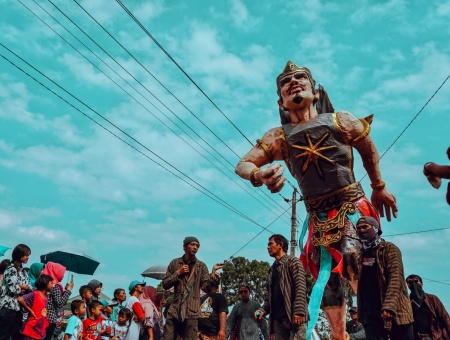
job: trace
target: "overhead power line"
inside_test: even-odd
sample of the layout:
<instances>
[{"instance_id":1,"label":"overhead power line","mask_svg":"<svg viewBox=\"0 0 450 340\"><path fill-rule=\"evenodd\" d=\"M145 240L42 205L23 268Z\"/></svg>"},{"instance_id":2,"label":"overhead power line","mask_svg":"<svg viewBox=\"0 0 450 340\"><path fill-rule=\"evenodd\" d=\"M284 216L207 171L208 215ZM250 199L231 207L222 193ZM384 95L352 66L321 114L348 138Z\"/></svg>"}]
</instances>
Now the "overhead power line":
<instances>
[{"instance_id":1,"label":"overhead power line","mask_svg":"<svg viewBox=\"0 0 450 340\"><path fill-rule=\"evenodd\" d=\"M383 153L379 158L380 159L376 162L378 163L384 156L400 138L411 125L414 121L420 114L435 96L445 84L448 80L450 77L450 73L436 90L427 101L416 114L406 126L395 139ZM361 181L368 175L366 171L366 174L362 177L360 181Z\"/></svg>"},{"instance_id":2,"label":"overhead power line","mask_svg":"<svg viewBox=\"0 0 450 340\"><path fill-rule=\"evenodd\" d=\"M417 234L431 232L437 231L450 229L450 227L445 227L443 228L439 228L427 230L415 231L410 232L402 233L387 235L383 235L383 239L385 237L404 236L403 235Z\"/></svg>"},{"instance_id":3,"label":"overhead power line","mask_svg":"<svg viewBox=\"0 0 450 340\"><path fill-rule=\"evenodd\" d=\"M270 226L274 223L283 215L288 211L290 207L288 207L285 211L269 224L266 228L262 230L258 233L246 243L240 248L232 255L231 254L230 259L234 257L236 254L242 250L247 246L255 239L264 231L267 231Z\"/></svg>"},{"instance_id":4,"label":"overhead power line","mask_svg":"<svg viewBox=\"0 0 450 340\"><path fill-rule=\"evenodd\" d=\"M90 40L107 55L120 67L138 83L162 105L186 126L191 131L208 146L215 151L228 163L234 168L234 165L212 146L199 134L194 130L182 119L165 104L134 76L126 69L109 53L103 48L87 33L56 5L50 0L47 1L51 4L65 17L85 35ZM128 54L152 77L184 107L212 133L217 138L238 157L241 158L203 122L185 105L157 78L130 52L108 31L85 9L78 3L74 0L81 9L100 27ZM282 209L284 208L264 191L261 188L258 192L265 196L272 201ZM156 109L162 113L155 105L150 102ZM140 94L142 95L139 91L135 90Z\"/></svg>"},{"instance_id":5,"label":"overhead power line","mask_svg":"<svg viewBox=\"0 0 450 340\"><path fill-rule=\"evenodd\" d=\"M267 209L276 215L277 214L255 196L256 193L260 193L259 191L249 190L244 186L226 173L219 167L201 153L186 140L162 120L152 112L125 89L101 69L90 60L66 39L57 32L32 10L19 0L18 1L37 18L71 47L95 68L117 86L132 99L156 119L178 137L202 157L229 179L251 196ZM65 27L37 2L34 0L33 1L65 30L70 34L105 65L139 94L170 121L182 131L198 145L216 160L224 166L224 168L234 174L234 171L230 170L206 148L193 138L181 127L151 102L131 84L112 68L93 51Z\"/></svg>"},{"instance_id":6,"label":"overhead power line","mask_svg":"<svg viewBox=\"0 0 450 340\"><path fill-rule=\"evenodd\" d=\"M220 137L210 128L189 108L166 86L150 71L122 44L102 25L76 0L73 1L105 32L134 60L156 81L174 98L193 116L195 117L197 121L201 124L212 134L228 149L236 156L240 159L241 157ZM47 0L51 3L56 7L51 0Z\"/></svg>"},{"instance_id":7,"label":"overhead power line","mask_svg":"<svg viewBox=\"0 0 450 340\"><path fill-rule=\"evenodd\" d=\"M218 106L203 90L189 75L165 49L153 36L141 23L131 12L120 0L115 0L133 20L147 35L163 52L178 68L191 82L208 100L212 104L229 122L253 147L253 144L245 135Z\"/></svg>"},{"instance_id":8,"label":"overhead power line","mask_svg":"<svg viewBox=\"0 0 450 340\"><path fill-rule=\"evenodd\" d=\"M429 278L424 278L422 277L423 280L425 280L433 282L442 284L446 285L450 285L450 283L437 280L427 279Z\"/></svg>"},{"instance_id":9,"label":"overhead power line","mask_svg":"<svg viewBox=\"0 0 450 340\"><path fill-rule=\"evenodd\" d=\"M183 179L183 181L189 185L221 205L245 219L257 225L265 230L269 231L269 230L244 214L206 188L186 174L177 168L136 139L95 110L43 73L11 50L2 43L0 41L0 46L1 46L45 78L91 111L116 129L139 145L176 171L192 182L190 183ZM71 103L34 77L1 53L0 56L12 65L62 100L95 123L122 141L124 140L108 129L97 122L91 117L83 112ZM135 150L140 152L140 154L144 155L165 170L174 175L173 171L169 171L166 167L157 162L146 155L138 149L127 142L125 143L130 146ZM198 187L196 187L191 183L195 183ZM176 178L181 178L178 174ZM200 190L199 188L203 189L204 191Z\"/></svg>"}]
</instances>

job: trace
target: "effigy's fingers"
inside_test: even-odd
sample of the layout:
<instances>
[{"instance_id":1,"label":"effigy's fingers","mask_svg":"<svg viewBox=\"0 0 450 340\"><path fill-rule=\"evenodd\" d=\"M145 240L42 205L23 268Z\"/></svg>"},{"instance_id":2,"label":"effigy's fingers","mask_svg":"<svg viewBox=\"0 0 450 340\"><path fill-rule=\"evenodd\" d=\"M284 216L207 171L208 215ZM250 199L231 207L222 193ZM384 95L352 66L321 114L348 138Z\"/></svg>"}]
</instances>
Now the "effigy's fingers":
<instances>
[{"instance_id":1,"label":"effigy's fingers","mask_svg":"<svg viewBox=\"0 0 450 340\"><path fill-rule=\"evenodd\" d=\"M281 176L273 185L267 186L269 190L273 193L277 193L277 192L281 191L285 183L286 179L284 176Z\"/></svg>"}]
</instances>

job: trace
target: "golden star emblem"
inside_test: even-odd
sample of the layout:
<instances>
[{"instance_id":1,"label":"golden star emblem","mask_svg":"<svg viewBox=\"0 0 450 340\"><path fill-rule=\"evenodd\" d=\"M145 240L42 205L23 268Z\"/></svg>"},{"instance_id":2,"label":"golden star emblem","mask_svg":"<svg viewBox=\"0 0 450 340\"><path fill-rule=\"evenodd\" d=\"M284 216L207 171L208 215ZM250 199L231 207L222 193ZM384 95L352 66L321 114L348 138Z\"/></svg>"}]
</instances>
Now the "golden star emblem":
<instances>
[{"instance_id":1,"label":"golden star emblem","mask_svg":"<svg viewBox=\"0 0 450 340\"><path fill-rule=\"evenodd\" d=\"M319 164L319 159L322 159L333 165L335 164L335 162L322 154L323 151L330 150L336 148L336 146L328 146L320 147L323 142L330 136L330 132L326 132L322 137L316 144L313 144L310 138L309 134L306 134L306 138L309 146L296 145L292 145L292 147L297 149L304 150L304 152L295 156L295 158L307 157L303 165L301 171L303 175L308 168L312 161L315 166L320 177L324 178L322 170Z\"/></svg>"}]
</instances>

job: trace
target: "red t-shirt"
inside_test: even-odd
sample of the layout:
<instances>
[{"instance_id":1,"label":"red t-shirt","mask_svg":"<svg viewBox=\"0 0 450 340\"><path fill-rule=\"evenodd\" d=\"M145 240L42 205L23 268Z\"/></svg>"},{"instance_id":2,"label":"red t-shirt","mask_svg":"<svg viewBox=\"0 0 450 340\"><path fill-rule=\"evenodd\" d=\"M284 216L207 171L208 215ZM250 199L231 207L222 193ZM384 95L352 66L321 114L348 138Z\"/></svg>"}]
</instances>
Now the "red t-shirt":
<instances>
[{"instance_id":1,"label":"red t-shirt","mask_svg":"<svg viewBox=\"0 0 450 340\"><path fill-rule=\"evenodd\" d=\"M83 320L83 337L82 335L83 340L100 340L102 327L101 324L103 319L101 316L97 318L99 319L94 320L87 318Z\"/></svg>"}]
</instances>

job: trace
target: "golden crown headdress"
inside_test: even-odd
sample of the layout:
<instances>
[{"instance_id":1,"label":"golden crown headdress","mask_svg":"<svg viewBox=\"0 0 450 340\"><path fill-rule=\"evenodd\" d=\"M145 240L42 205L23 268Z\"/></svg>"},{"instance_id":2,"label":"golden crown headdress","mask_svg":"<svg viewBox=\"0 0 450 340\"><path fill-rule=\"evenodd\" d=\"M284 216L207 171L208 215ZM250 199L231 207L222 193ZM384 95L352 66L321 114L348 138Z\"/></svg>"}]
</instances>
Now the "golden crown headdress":
<instances>
[{"instance_id":1,"label":"golden crown headdress","mask_svg":"<svg viewBox=\"0 0 450 340\"><path fill-rule=\"evenodd\" d=\"M315 84L316 84L315 80L313 78L309 69L305 67L296 65L296 64L290 61L288 61L283 71L276 79L277 87L277 91L279 91L280 80L284 77L288 75L290 75L300 71L306 73L312 85L313 89L315 88Z\"/></svg>"}]
</instances>

